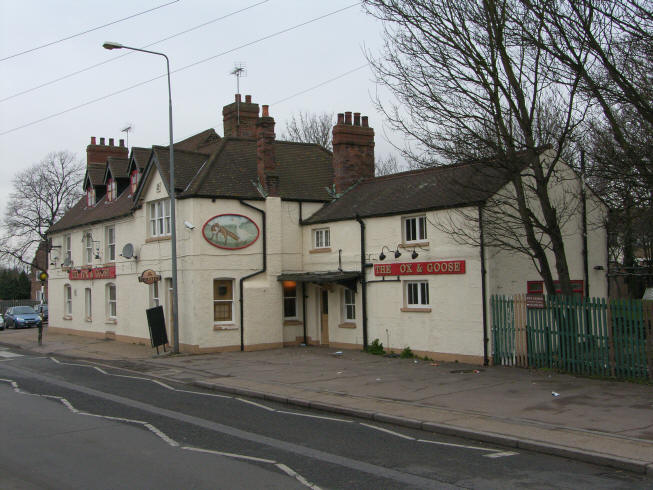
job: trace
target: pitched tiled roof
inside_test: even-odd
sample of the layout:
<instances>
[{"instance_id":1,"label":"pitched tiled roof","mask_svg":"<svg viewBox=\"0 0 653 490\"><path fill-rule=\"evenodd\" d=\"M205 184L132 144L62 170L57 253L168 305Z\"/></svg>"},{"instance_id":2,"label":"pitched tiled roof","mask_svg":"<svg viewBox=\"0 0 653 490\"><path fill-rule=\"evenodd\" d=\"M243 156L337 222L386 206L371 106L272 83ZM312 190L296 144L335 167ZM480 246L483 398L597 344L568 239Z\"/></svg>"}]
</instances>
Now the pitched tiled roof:
<instances>
[{"instance_id":1,"label":"pitched tiled roof","mask_svg":"<svg viewBox=\"0 0 653 490\"><path fill-rule=\"evenodd\" d=\"M139 169L143 170L147 164L152 150L151 148L132 147L132 152L131 154L132 158L137 164Z\"/></svg>"},{"instance_id":2,"label":"pitched tiled roof","mask_svg":"<svg viewBox=\"0 0 653 490\"><path fill-rule=\"evenodd\" d=\"M199 152L209 154L214 152L221 138L212 127L206 130L189 137L174 144L175 150L181 150Z\"/></svg>"},{"instance_id":3,"label":"pitched tiled roof","mask_svg":"<svg viewBox=\"0 0 653 490\"><path fill-rule=\"evenodd\" d=\"M352 219L357 216L364 217L379 216L420 211L430 209L458 207L483 202L500 189L509 180L505 168L486 162L476 162L411 171L365 180L361 182L338 199L323 207L304 222L315 223Z\"/></svg>"},{"instance_id":4,"label":"pitched tiled roof","mask_svg":"<svg viewBox=\"0 0 653 490\"><path fill-rule=\"evenodd\" d=\"M129 163L129 159L123 158L109 157L107 160L107 168L110 169L112 176L117 179L125 178L129 178L128 171Z\"/></svg>"},{"instance_id":5,"label":"pitched tiled roof","mask_svg":"<svg viewBox=\"0 0 653 490\"><path fill-rule=\"evenodd\" d=\"M119 195L117 199L111 202L108 201L106 195L97 203L92 207L87 206L86 196L82 197L60 220L50 227L48 233L58 232L80 226L88 225L110 219L127 215L131 213L133 206L133 201L127 189Z\"/></svg>"},{"instance_id":6,"label":"pitched tiled roof","mask_svg":"<svg viewBox=\"0 0 653 490\"><path fill-rule=\"evenodd\" d=\"M203 165L210 157L206 154L188 151L182 151L177 149L175 144L174 161L175 159L175 186L178 192L184 190L195 176ZM169 160L170 153L168 147L158 146L154 146L153 149L155 159L158 164L162 179L167 185L170 178L169 167L170 169Z\"/></svg>"},{"instance_id":7,"label":"pitched tiled roof","mask_svg":"<svg viewBox=\"0 0 653 490\"><path fill-rule=\"evenodd\" d=\"M222 138L217 150L201 171L193 180L190 186L180 197L204 196L209 197L229 197L253 199L260 199L261 197L253 183L258 181L256 140L247 138L229 138ZM325 188L333 183L332 154L318 145L279 141L275 141L275 156L279 177L281 197L287 199L326 201L330 198Z\"/></svg>"},{"instance_id":8,"label":"pitched tiled roof","mask_svg":"<svg viewBox=\"0 0 653 490\"><path fill-rule=\"evenodd\" d=\"M96 163L89 163L87 167L86 176L90 182L93 187L100 185L104 185L104 179L106 168L106 164ZM85 177L85 183L87 180Z\"/></svg>"}]
</instances>

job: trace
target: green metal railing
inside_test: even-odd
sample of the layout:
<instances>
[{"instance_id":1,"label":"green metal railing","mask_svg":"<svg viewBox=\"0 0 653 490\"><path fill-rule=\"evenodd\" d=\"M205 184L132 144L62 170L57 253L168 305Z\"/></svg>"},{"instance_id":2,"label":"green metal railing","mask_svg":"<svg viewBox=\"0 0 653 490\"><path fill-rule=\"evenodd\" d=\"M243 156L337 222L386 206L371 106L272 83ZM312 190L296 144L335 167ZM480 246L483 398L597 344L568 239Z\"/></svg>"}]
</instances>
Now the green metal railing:
<instances>
[{"instance_id":1,"label":"green metal railing","mask_svg":"<svg viewBox=\"0 0 653 490\"><path fill-rule=\"evenodd\" d=\"M653 302L644 302L640 300L612 300L608 302L604 299L555 296L534 299L521 295L515 297L491 296L493 360L495 364L539 368L551 368L575 374L636 379L653 379L653 333L651 325L653 318Z\"/></svg>"}]
</instances>

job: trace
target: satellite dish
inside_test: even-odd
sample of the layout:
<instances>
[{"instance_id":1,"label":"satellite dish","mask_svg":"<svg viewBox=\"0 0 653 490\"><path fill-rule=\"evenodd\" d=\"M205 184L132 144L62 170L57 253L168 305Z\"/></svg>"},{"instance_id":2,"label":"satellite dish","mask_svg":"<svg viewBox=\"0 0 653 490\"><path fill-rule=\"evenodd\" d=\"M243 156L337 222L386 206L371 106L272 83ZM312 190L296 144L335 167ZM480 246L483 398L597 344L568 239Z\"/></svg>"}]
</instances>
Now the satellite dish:
<instances>
[{"instance_id":1,"label":"satellite dish","mask_svg":"<svg viewBox=\"0 0 653 490\"><path fill-rule=\"evenodd\" d=\"M125 244L122 250L121 256L126 257L124 258L130 259L135 256L134 255L134 248L132 244L130 243L126 243L128 244Z\"/></svg>"}]
</instances>

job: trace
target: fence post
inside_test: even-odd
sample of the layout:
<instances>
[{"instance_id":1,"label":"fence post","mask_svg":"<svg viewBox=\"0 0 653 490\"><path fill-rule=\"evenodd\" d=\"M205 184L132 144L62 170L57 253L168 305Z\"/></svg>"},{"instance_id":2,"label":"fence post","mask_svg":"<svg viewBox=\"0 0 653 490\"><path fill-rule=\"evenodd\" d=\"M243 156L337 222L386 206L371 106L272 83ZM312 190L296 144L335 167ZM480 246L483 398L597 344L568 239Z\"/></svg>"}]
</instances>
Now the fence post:
<instances>
[{"instance_id":1,"label":"fence post","mask_svg":"<svg viewBox=\"0 0 653 490\"><path fill-rule=\"evenodd\" d=\"M643 325L646 338L646 356L647 372L649 380L653 380L653 301L642 301L643 313Z\"/></svg>"},{"instance_id":2,"label":"fence post","mask_svg":"<svg viewBox=\"0 0 653 490\"><path fill-rule=\"evenodd\" d=\"M608 302L607 309L607 325L609 357L610 373L612 377L616 377L615 347L614 343L613 322L612 316L613 302Z\"/></svg>"}]
</instances>

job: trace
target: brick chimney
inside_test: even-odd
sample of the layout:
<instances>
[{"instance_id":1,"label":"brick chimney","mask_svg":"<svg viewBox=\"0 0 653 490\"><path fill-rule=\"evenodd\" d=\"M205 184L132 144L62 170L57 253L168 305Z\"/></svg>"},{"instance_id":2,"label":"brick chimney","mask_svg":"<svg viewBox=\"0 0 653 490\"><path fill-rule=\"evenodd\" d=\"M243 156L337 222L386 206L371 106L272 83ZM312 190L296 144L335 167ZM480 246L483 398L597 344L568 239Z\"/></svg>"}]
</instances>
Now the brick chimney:
<instances>
[{"instance_id":1,"label":"brick chimney","mask_svg":"<svg viewBox=\"0 0 653 490\"><path fill-rule=\"evenodd\" d=\"M241 94L235 94L235 102L228 105L224 106L222 111L223 117L223 121L224 137L248 137L252 138L256 137L256 124L258 119L259 109L259 105L251 102L251 95L245 95L245 102L241 102Z\"/></svg>"},{"instance_id":2,"label":"brick chimney","mask_svg":"<svg viewBox=\"0 0 653 490\"><path fill-rule=\"evenodd\" d=\"M124 144L124 140L120 139L119 146L115 146L113 137L109 139L109 145L105 145L105 138L101 136L99 146L96 142L96 137L91 137L91 142L87 147L87 167L93 164L106 164L107 158L109 157L128 158L128 150Z\"/></svg>"},{"instance_id":3,"label":"brick chimney","mask_svg":"<svg viewBox=\"0 0 653 490\"><path fill-rule=\"evenodd\" d=\"M368 119L366 115L361 118L360 113L355 113L352 124L352 112L339 113L337 123L333 128L332 132L334 180L335 188L337 193L342 193L361 179L374 178L374 130L368 126Z\"/></svg>"},{"instance_id":4,"label":"brick chimney","mask_svg":"<svg viewBox=\"0 0 653 490\"><path fill-rule=\"evenodd\" d=\"M257 120L256 125L257 151L257 174L260 182L268 192L270 196L279 197L279 178L275 160L275 149L274 145L275 139L275 135L274 130L275 126L275 122L273 118L269 116L269 105L262 105L262 116Z\"/></svg>"}]
</instances>

